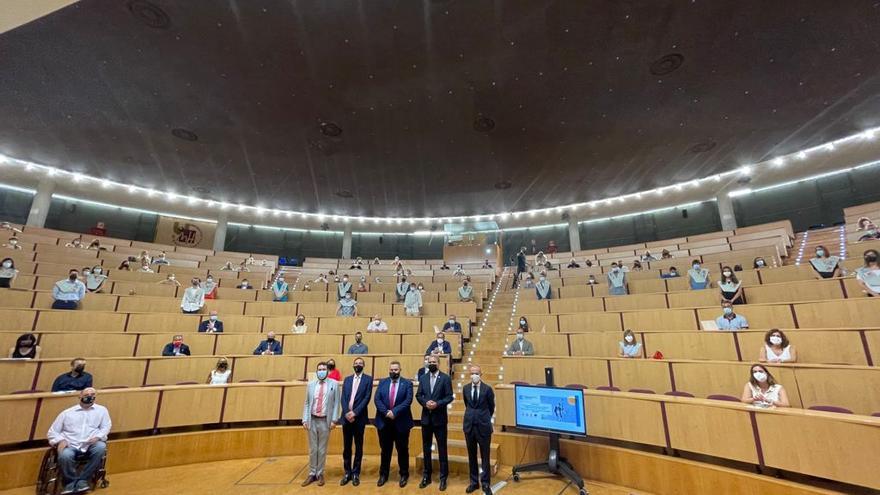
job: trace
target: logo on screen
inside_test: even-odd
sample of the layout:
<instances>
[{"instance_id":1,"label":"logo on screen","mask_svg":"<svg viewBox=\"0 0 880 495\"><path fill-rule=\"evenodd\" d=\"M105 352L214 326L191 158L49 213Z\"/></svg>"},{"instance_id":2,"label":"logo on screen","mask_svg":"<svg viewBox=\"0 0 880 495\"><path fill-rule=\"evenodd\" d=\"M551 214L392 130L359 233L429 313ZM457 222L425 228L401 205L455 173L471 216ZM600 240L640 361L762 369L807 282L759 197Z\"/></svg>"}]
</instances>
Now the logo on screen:
<instances>
[{"instance_id":1,"label":"logo on screen","mask_svg":"<svg viewBox=\"0 0 880 495\"><path fill-rule=\"evenodd\" d=\"M174 233L172 243L177 246L186 246L190 247L198 245L201 241L203 236L201 229L197 226L189 223L174 222L173 231Z\"/></svg>"}]
</instances>

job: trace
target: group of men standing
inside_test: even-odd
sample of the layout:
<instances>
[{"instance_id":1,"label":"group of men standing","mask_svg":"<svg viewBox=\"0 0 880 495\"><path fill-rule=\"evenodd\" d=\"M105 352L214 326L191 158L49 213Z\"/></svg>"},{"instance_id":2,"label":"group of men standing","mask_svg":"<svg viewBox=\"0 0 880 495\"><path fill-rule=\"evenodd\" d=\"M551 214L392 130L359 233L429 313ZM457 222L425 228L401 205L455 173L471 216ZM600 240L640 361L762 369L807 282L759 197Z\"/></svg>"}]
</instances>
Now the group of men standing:
<instances>
[{"instance_id":1,"label":"group of men standing","mask_svg":"<svg viewBox=\"0 0 880 495\"><path fill-rule=\"evenodd\" d=\"M381 451L377 486L385 486L389 477L392 453L396 448L399 471L399 487L407 486L409 477L409 436L414 424L411 408L414 399L422 406L421 425L424 465L419 488L424 488L432 483L433 466L432 455L434 440L439 460L439 490L445 492L449 473L447 446L448 420L447 408L454 398L451 377L439 370L437 356L428 356L427 371L419 376L417 392L411 381L401 376L401 364L395 360L390 363L387 377L378 382L374 399L376 414L374 420ZM373 377L364 373L364 360L359 357L353 360L353 373L343 379L341 386L334 380L329 378L326 362L317 363L315 379L308 384L303 411L303 426L308 431L309 447L309 472L302 484L324 486L324 471L330 431L338 425L342 426L344 475L339 484L359 486L365 428L369 421L368 406L373 393ZM483 494L491 494L489 455L495 402L493 389L481 381L481 368L473 364L470 368L471 381L461 389L465 408L463 427L469 458L470 482L465 493L471 493L482 487Z\"/></svg>"}]
</instances>

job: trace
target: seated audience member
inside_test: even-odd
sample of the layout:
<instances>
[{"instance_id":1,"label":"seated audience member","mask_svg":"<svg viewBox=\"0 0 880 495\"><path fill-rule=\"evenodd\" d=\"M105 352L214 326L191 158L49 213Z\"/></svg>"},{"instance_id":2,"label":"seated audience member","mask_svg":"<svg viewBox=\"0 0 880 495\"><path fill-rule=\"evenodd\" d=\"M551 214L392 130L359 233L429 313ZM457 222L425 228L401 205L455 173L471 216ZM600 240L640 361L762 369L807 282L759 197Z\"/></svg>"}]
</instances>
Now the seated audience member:
<instances>
[{"instance_id":1,"label":"seated audience member","mask_svg":"<svg viewBox=\"0 0 880 495\"><path fill-rule=\"evenodd\" d=\"M227 261L225 264L220 267L221 272L222 271L235 271L235 267L233 265L231 261Z\"/></svg>"},{"instance_id":2,"label":"seated audience member","mask_svg":"<svg viewBox=\"0 0 880 495\"><path fill-rule=\"evenodd\" d=\"M15 344L9 351L8 357L14 359L39 359L41 348L37 344L36 336L31 333L26 333L18 337Z\"/></svg>"},{"instance_id":3,"label":"seated audience member","mask_svg":"<svg viewBox=\"0 0 880 495\"><path fill-rule=\"evenodd\" d=\"M60 375L54 380L51 390L53 392L57 392L80 391L84 389L92 387L93 383L93 376L85 371L86 361L84 358L75 358L70 363L71 367L71 371Z\"/></svg>"},{"instance_id":4,"label":"seated audience member","mask_svg":"<svg viewBox=\"0 0 880 495\"><path fill-rule=\"evenodd\" d=\"M285 280L283 275L279 274L275 281L272 285L273 297L273 301L278 302L287 302L289 297L289 287Z\"/></svg>"},{"instance_id":5,"label":"seated audience member","mask_svg":"<svg viewBox=\"0 0 880 495\"><path fill-rule=\"evenodd\" d=\"M736 276L733 271L729 266L724 266L722 269L722 275L717 284L721 294L721 301L733 304L744 304L745 302L741 283Z\"/></svg>"},{"instance_id":6,"label":"seated audience member","mask_svg":"<svg viewBox=\"0 0 880 495\"><path fill-rule=\"evenodd\" d=\"M164 266L170 265L169 259L168 261L167 259L167 255L165 251L161 251L158 257L157 257L152 260L152 264L161 265L166 265Z\"/></svg>"},{"instance_id":7,"label":"seated audience member","mask_svg":"<svg viewBox=\"0 0 880 495\"><path fill-rule=\"evenodd\" d=\"M176 278L175 274L171 273L166 276L166 278L161 280L156 283L159 285L170 285L178 287L182 286L181 285L176 279Z\"/></svg>"},{"instance_id":8,"label":"seated audience member","mask_svg":"<svg viewBox=\"0 0 880 495\"><path fill-rule=\"evenodd\" d=\"M1 223L0 224L0 230L4 230L13 232L14 233L22 233L22 230L15 227L10 223L5 221Z\"/></svg>"},{"instance_id":9,"label":"seated audience member","mask_svg":"<svg viewBox=\"0 0 880 495\"><path fill-rule=\"evenodd\" d=\"M363 261L361 257L357 257L352 263L350 267L350 269L355 269L362 270L363 268Z\"/></svg>"},{"instance_id":10,"label":"seated audience member","mask_svg":"<svg viewBox=\"0 0 880 495\"><path fill-rule=\"evenodd\" d=\"M665 273L661 273L661 279L668 279L681 277L676 267L673 266L669 268L668 272Z\"/></svg>"},{"instance_id":11,"label":"seated audience member","mask_svg":"<svg viewBox=\"0 0 880 495\"><path fill-rule=\"evenodd\" d=\"M342 382L342 375L340 370L336 368L335 360L331 358L326 363L328 373L327 377L334 380L338 382Z\"/></svg>"},{"instance_id":12,"label":"seated audience member","mask_svg":"<svg viewBox=\"0 0 880 495\"><path fill-rule=\"evenodd\" d=\"M175 356L173 357L182 356L190 356L191 354L189 346L183 342L183 336L180 334L173 336L172 342L165 345L162 352L162 356L168 357Z\"/></svg>"},{"instance_id":13,"label":"seated audience member","mask_svg":"<svg viewBox=\"0 0 880 495\"><path fill-rule=\"evenodd\" d=\"M633 267L632 265L631 271L635 272L639 272L643 270L642 263L638 260L634 260L633 263Z\"/></svg>"},{"instance_id":14,"label":"seated audience member","mask_svg":"<svg viewBox=\"0 0 880 495\"><path fill-rule=\"evenodd\" d=\"M593 266L593 264L592 260L587 259L586 261L585 259L585 266L589 268Z\"/></svg>"},{"instance_id":15,"label":"seated audience member","mask_svg":"<svg viewBox=\"0 0 880 495\"><path fill-rule=\"evenodd\" d=\"M311 290L311 286L309 281L305 281L304 285L302 290L306 292L310 292Z\"/></svg>"},{"instance_id":16,"label":"seated audience member","mask_svg":"<svg viewBox=\"0 0 880 495\"><path fill-rule=\"evenodd\" d=\"M84 269L83 273L86 278L85 286L88 291L94 293L100 293L103 289L103 285L109 277L103 274L103 267L100 265L96 265L87 272Z\"/></svg>"},{"instance_id":17,"label":"seated audience member","mask_svg":"<svg viewBox=\"0 0 880 495\"><path fill-rule=\"evenodd\" d=\"M535 286L537 298L539 300L552 299L552 291L550 282L546 278L545 274L541 274L538 282Z\"/></svg>"},{"instance_id":18,"label":"seated audience member","mask_svg":"<svg viewBox=\"0 0 880 495\"><path fill-rule=\"evenodd\" d=\"M217 295L217 291L218 285L215 281L213 276L209 274L203 284L204 295L205 299L216 299Z\"/></svg>"},{"instance_id":19,"label":"seated audience member","mask_svg":"<svg viewBox=\"0 0 880 495\"><path fill-rule=\"evenodd\" d=\"M795 348L790 343L785 334L780 329L771 329L765 335L764 341L765 345L760 349L759 362L780 363L793 363L797 361L797 354Z\"/></svg>"},{"instance_id":20,"label":"seated audience member","mask_svg":"<svg viewBox=\"0 0 880 495\"><path fill-rule=\"evenodd\" d=\"M462 286L458 290L458 296L460 302L473 302L473 288L468 281L462 281Z\"/></svg>"},{"instance_id":21,"label":"seated audience member","mask_svg":"<svg viewBox=\"0 0 880 495\"><path fill-rule=\"evenodd\" d=\"M641 257L641 261L644 262L652 262L658 260L650 253L649 249L648 251L647 249Z\"/></svg>"},{"instance_id":22,"label":"seated audience member","mask_svg":"<svg viewBox=\"0 0 880 495\"><path fill-rule=\"evenodd\" d=\"M245 264L248 265L255 265L256 263L256 262L255 258L251 255L249 255L245 260Z\"/></svg>"},{"instance_id":23,"label":"seated audience member","mask_svg":"<svg viewBox=\"0 0 880 495\"><path fill-rule=\"evenodd\" d=\"M841 276L839 263L840 259L838 256L832 256L829 250L824 246L821 245L816 247L815 252L815 256L809 261L816 274L816 279L826 279Z\"/></svg>"},{"instance_id":24,"label":"seated audience member","mask_svg":"<svg viewBox=\"0 0 880 495\"><path fill-rule=\"evenodd\" d=\"M724 302L722 305L723 314L716 319L716 324L719 330L735 330L748 329L749 325L747 319L744 317L735 313L730 302Z\"/></svg>"},{"instance_id":25,"label":"seated audience member","mask_svg":"<svg viewBox=\"0 0 880 495\"><path fill-rule=\"evenodd\" d=\"M14 260L11 258L4 258L0 264L0 288L10 288L20 271L15 268Z\"/></svg>"},{"instance_id":26,"label":"seated audience member","mask_svg":"<svg viewBox=\"0 0 880 495\"><path fill-rule=\"evenodd\" d=\"M751 367L749 380L744 387L741 402L763 408L778 407L788 407L790 406L786 391L783 386L777 383L764 365L756 364Z\"/></svg>"},{"instance_id":27,"label":"seated audience member","mask_svg":"<svg viewBox=\"0 0 880 495\"><path fill-rule=\"evenodd\" d=\"M140 261L140 266L138 270L138 272L145 273L154 273L154 271L151 267L150 263L148 259L145 259Z\"/></svg>"},{"instance_id":28,"label":"seated audience member","mask_svg":"<svg viewBox=\"0 0 880 495\"><path fill-rule=\"evenodd\" d=\"M341 280L339 276L335 276L333 280L334 283L339 284ZM332 270L331 273L332 275Z\"/></svg>"},{"instance_id":29,"label":"seated audience member","mask_svg":"<svg viewBox=\"0 0 880 495\"><path fill-rule=\"evenodd\" d=\"M191 280L191 286L185 289L182 297L181 306L182 312L186 314L195 314L200 312L204 306L205 302L204 292L197 277Z\"/></svg>"},{"instance_id":30,"label":"seated audience member","mask_svg":"<svg viewBox=\"0 0 880 495\"><path fill-rule=\"evenodd\" d=\"M253 352L254 355L282 355L282 347L280 342L275 339L275 333L271 331L267 333L266 339L260 342Z\"/></svg>"},{"instance_id":31,"label":"seated audience member","mask_svg":"<svg viewBox=\"0 0 880 495\"><path fill-rule=\"evenodd\" d=\"M249 282L247 279L242 279L241 283L237 285L236 286L237 289L250 290L254 288Z\"/></svg>"},{"instance_id":32,"label":"seated audience member","mask_svg":"<svg viewBox=\"0 0 880 495\"><path fill-rule=\"evenodd\" d=\"M82 244L82 240L81 237L78 237L69 242L65 243L65 247L72 248L84 249L87 247Z\"/></svg>"},{"instance_id":33,"label":"seated audience member","mask_svg":"<svg viewBox=\"0 0 880 495\"><path fill-rule=\"evenodd\" d=\"M492 267L492 266L487 258L484 262L484 263L481 268L484 269L491 269Z\"/></svg>"},{"instance_id":34,"label":"seated audience member","mask_svg":"<svg viewBox=\"0 0 880 495\"><path fill-rule=\"evenodd\" d=\"M630 272L630 268L624 264L621 260L618 260L617 263L618 266L621 270L622 271L627 273Z\"/></svg>"},{"instance_id":35,"label":"seated audience member","mask_svg":"<svg viewBox=\"0 0 880 495\"><path fill-rule=\"evenodd\" d=\"M523 286L523 287L527 289L531 289L535 287L535 279L534 274L530 273L525 277L525 282Z\"/></svg>"},{"instance_id":36,"label":"seated audience member","mask_svg":"<svg viewBox=\"0 0 880 495\"><path fill-rule=\"evenodd\" d=\"M212 385L219 385L228 383L231 372L226 356L219 358L215 367L208 375L206 383Z\"/></svg>"},{"instance_id":37,"label":"seated audience member","mask_svg":"<svg viewBox=\"0 0 880 495\"><path fill-rule=\"evenodd\" d=\"M593 274L589 274L588 276L587 285L596 285L599 283L598 282Z\"/></svg>"},{"instance_id":38,"label":"seated audience member","mask_svg":"<svg viewBox=\"0 0 880 495\"><path fill-rule=\"evenodd\" d=\"M324 273L320 273L313 281L313 283L328 283L328 279L326 275Z\"/></svg>"},{"instance_id":39,"label":"seated audience member","mask_svg":"<svg viewBox=\"0 0 880 495\"><path fill-rule=\"evenodd\" d=\"M203 333L221 333L224 331L223 322L218 319L218 313L215 309L209 312L209 318L201 322L198 328L198 332Z\"/></svg>"},{"instance_id":40,"label":"seated audience member","mask_svg":"<svg viewBox=\"0 0 880 495\"><path fill-rule=\"evenodd\" d=\"M444 261L439 269L442 270L450 270L450 268Z\"/></svg>"},{"instance_id":41,"label":"seated audience member","mask_svg":"<svg viewBox=\"0 0 880 495\"><path fill-rule=\"evenodd\" d=\"M626 295L628 292L626 274L622 269L618 263L611 263L611 269L607 274L608 289L609 295Z\"/></svg>"},{"instance_id":42,"label":"seated audience member","mask_svg":"<svg viewBox=\"0 0 880 495\"><path fill-rule=\"evenodd\" d=\"M237 268L237 271L242 272L250 272L250 270L246 262L247 261L243 261L241 262L240 262Z\"/></svg>"},{"instance_id":43,"label":"seated audience member","mask_svg":"<svg viewBox=\"0 0 880 495\"><path fill-rule=\"evenodd\" d=\"M23 249L19 242L17 238L13 236L8 239L7 243L3 244L2 248L5 248L15 250L21 250Z\"/></svg>"},{"instance_id":44,"label":"seated audience member","mask_svg":"<svg viewBox=\"0 0 880 495\"><path fill-rule=\"evenodd\" d=\"M130 264L131 260L127 259L124 259L117 268L118 271L131 271Z\"/></svg>"},{"instance_id":45,"label":"seated audience member","mask_svg":"<svg viewBox=\"0 0 880 495\"><path fill-rule=\"evenodd\" d=\"M626 329L623 334L623 340L619 342L619 347L618 356L624 358L642 358L642 344L637 341L634 332L630 329Z\"/></svg>"},{"instance_id":46,"label":"seated audience member","mask_svg":"<svg viewBox=\"0 0 880 495\"><path fill-rule=\"evenodd\" d=\"M710 274L708 269L702 268L699 260L694 260L692 264L692 268L688 270L688 279L691 290L702 290L709 286L710 282L709 278Z\"/></svg>"},{"instance_id":47,"label":"seated audience member","mask_svg":"<svg viewBox=\"0 0 880 495\"><path fill-rule=\"evenodd\" d=\"M455 315L449 315L448 321L444 323L442 330L443 332L447 332L462 333L462 326L457 320Z\"/></svg>"},{"instance_id":48,"label":"seated audience member","mask_svg":"<svg viewBox=\"0 0 880 495\"><path fill-rule=\"evenodd\" d=\"M302 334L307 333L308 327L305 321L305 316L301 314L297 316L291 329L291 332L295 334Z\"/></svg>"},{"instance_id":49,"label":"seated audience member","mask_svg":"<svg viewBox=\"0 0 880 495\"><path fill-rule=\"evenodd\" d=\"M571 257L571 259L569 263L566 267L572 269L576 268L580 268L580 264L578 264L575 258L576 257Z\"/></svg>"},{"instance_id":50,"label":"seated audience member","mask_svg":"<svg viewBox=\"0 0 880 495\"><path fill-rule=\"evenodd\" d=\"M668 249L663 249L661 252L661 259L673 259L673 256Z\"/></svg>"},{"instance_id":51,"label":"seated audience member","mask_svg":"<svg viewBox=\"0 0 880 495\"><path fill-rule=\"evenodd\" d=\"M425 352L426 354L435 355L451 355L452 351L451 344L445 340L445 336L442 331L436 334L436 338L430 344Z\"/></svg>"},{"instance_id":52,"label":"seated audience member","mask_svg":"<svg viewBox=\"0 0 880 495\"><path fill-rule=\"evenodd\" d=\"M417 289L420 293L424 294L425 290L424 284L420 283L417 285Z\"/></svg>"},{"instance_id":53,"label":"seated audience member","mask_svg":"<svg viewBox=\"0 0 880 495\"><path fill-rule=\"evenodd\" d=\"M355 337L355 343L351 345L348 349L348 354L368 354L368 346L362 342L363 336L361 332L356 332Z\"/></svg>"},{"instance_id":54,"label":"seated audience member","mask_svg":"<svg viewBox=\"0 0 880 495\"><path fill-rule=\"evenodd\" d=\"M516 330L516 336L514 342L509 345L507 351L506 350L507 355L522 356L530 356L534 355L534 350L533 345L530 341L526 340L523 330L521 328Z\"/></svg>"},{"instance_id":55,"label":"seated audience member","mask_svg":"<svg viewBox=\"0 0 880 495\"><path fill-rule=\"evenodd\" d=\"M762 257L756 257L753 262L753 268L756 269L761 269L767 267L767 265L765 261Z\"/></svg>"},{"instance_id":56,"label":"seated audience member","mask_svg":"<svg viewBox=\"0 0 880 495\"><path fill-rule=\"evenodd\" d=\"M106 251L106 248L101 246L99 239L93 239L86 248L88 250L102 250Z\"/></svg>"},{"instance_id":57,"label":"seated audience member","mask_svg":"<svg viewBox=\"0 0 880 495\"><path fill-rule=\"evenodd\" d=\"M56 418L50 427L47 435L50 446L54 447L58 454L57 459L64 485L61 494L74 493L84 493L90 490L90 481L101 466L106 453L106 441L111 428L111 419L106 408L96 403L96 389L89 387L82 390L79 395L79 403L62 411ZM80 461L85 461L85 466L79 470Z\"/></svg>"},{"instance_id":58,"label":"seated audience member","mask_svg":"<svg viewBox=\"0 0 880 495\"><path fill-rule=\"evenodd\" d=\"M422 300L422 295L415 283L411 283L409 291L405 294L404 300L405 314L408 316L420 316L420 312L423 305Z\"/></svg>"},{"instance_id":59,"label":"seated audience member","mask_svg":"<svg viewBox=\"0 0 880 495\"><path fill-rule=\"evenodd\" d=\"M518 329L519 329L526 333L530 331L530 326L528 320L526 316L521 316L519 320L519 324Z\"/></svg>"},{"instance_id":60,"label":"seated audience member","mask_svg":"<svg viewBox=\"0 0 880 495\"><path fill-rule=\"evenodd\" d=\"M734 273L735 272L739 272L743 271L743 269L741 265L739 264L735 264L733 268Z\"/></svg>"},{"instance_id":61,"label":"seated audience member","mask_svg":"<svg viewBox=\"0 0 880 495\"><path fill-rule=\"evenodd\" d=\"M353 317L357 316L357 301L353 298L351 293L347 293L343 298L338 301L338 307L336 315L342 317Z\"/></svg>"},{"instance_id":62,"label":"seated audience member","mask_svg":"<svg viewBox=\"0 0 880 495\"><path fill-rule=\"evenodd\" d=\"M535 266L538 267L542 267L546 264L547 260L546 256L543 251L540 251L536 254L535 259Z\"/></svg>"},{"instance_id":63,"label":"seated audience member","mask_svg":"<svg viewBox=\"0 0 880 495\"><path fill-rule=\"evenodd\" d=\"M77 309L79 303L86 294L86 289L85 284L78 280L78 269L70 270L68 278L55 283L52 290L54 301L51 309L72 310Z\"/></svg>"},{"instance_id":64,"label":"seated audience member","mask_svg":"<svg viewBox=\"0 0 880 495\"><path fill-rule=\"evenodd\" d=\"M866 217L861 217L858 222L858 231L863 233L859 236L858 242L863 242L863 241L880 239L880 231L876 226L870 219Z\"/></svg>"},{"instance_id":65,"label":"seated audience member","mask_svg":"<svg viewBox=\"0 0 880 495\"><path fill-rule=\"evenodd\" d=\"M462 264L458 264L456 268L453 273L454 276L458 277L466 275L466 273L464 269ZM411 274L408 269L408 275Z\"/></svg>"},{"instance_id":66,"label":"seated audience member","mask_svg":"<svg viewBox=\"0 0 880 495\"><path fill-rule=\"evenodd\" d=\"M365 282L366 281L360 281L358 284L357 292L367 292L368 290L367 286Z\"/></svg>"},{"instance_id":67,"label":"seated audience member","mask_svg":"<svg viewBox=\"0 0 880 495\"><path fill-rule=\"evenodd\" d=\"M856 270L856 279L858 283L862 288L862 292L869 297L875 297L880 296L880 263L878 263L878 251L874 249L870 249L865 251L863 255L864 265Z\"/></svg>"},{"instance_id":68,"label":"seated audience member","mask_svg":"<svg viewBox=\"0 0 880 495\"><path fill-rule=\"evenodd\" d=\"M383 320L380 314L375 314L371 320L368 324L367 329L366 329L368 333L388 333L388 328L387 323Z\"/></svg>"}]
</instances>

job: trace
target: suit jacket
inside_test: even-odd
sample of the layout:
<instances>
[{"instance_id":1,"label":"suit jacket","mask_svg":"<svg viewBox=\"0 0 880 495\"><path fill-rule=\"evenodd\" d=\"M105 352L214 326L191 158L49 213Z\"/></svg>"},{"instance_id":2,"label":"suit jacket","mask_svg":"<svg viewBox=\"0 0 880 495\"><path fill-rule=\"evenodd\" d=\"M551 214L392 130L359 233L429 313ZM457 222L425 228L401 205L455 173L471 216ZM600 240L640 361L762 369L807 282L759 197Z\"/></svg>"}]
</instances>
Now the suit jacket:
<instances>
[{"instance_id":1,"label":"suit jacket","mask_svg":"<svg viewBox=\"0 0 880 495\"><path fill-rule=\"evenodd\" d=\"M326 416L326 420L328 424L335 421L338 417L338 412L340 404L340 392L338 382L329 378L324 380L324 391L323 410ZM319 381L316 379L309 382L303 408L302 417L304 422L310 422L312 419L312 413L317 398L318 386Z\"/></svg>"},{"instance_id":2,"label":"suit jacket","mask_svg":"<svg viewBox=\"0 0 880 495\"><path fill-rule=\"evenodd\" d=\"M355 392L354 404L349 410L349 402L352 391L354 379L354 375L346 376L342 384L342 390L340 399L341 403L341 413L337 422L339 424L349 424L345 416L351 409L355 414L355 419L354 424L365 426L369 421L368 412L367 407L372 396L372 388L373 378L369 375L362 373L358 389Z\"/></svg>"},{"instance_id":3,"label":"suit jacket","mask_svg":"<svg viewBox=\"0 0 880 495\"><path fill-rule=\"evenodd\" d=\"M162 356L174 356L174 350L173 343L169 343L164 346L162 353ZM181 344L180 348L179 353L187 356L191 355L189 346L186 344Z\"/></svg>"},{"instance_id":4,"label":"suit jacket","mask_svg":"<svg viewBox=\"0 0 880 495\"><path fill-rule=\"evenodd\" d=\"M270 344L267 340L262 340L252 354L257 355L261 355L265 350L270 350L276 355L282 354L282 347L280 341L276 340Z\"/></svg>"},{"instance_id":5,"label":"suit jacket","mask_svg":"<svg viewBox=\"0 0 880 495\"><path fill-rule=\"evenodd\" d=\"M533 344L529 341L525 339L521 340L522 346L522 355L530 356L534 355L534 351ZM508 350L509 353L516 352L520 350L520 341L516 340L511 344L511 346Z\"/></svg>"},{"instance_id":6,"label":"suit jacket","mask_svg":"<svg viewBox=\"0 0 880 495\"><path fill-rule=\"evenodd\" d=\"M413 399L413 386L410 380L402 377L398 379L395 404L393 408L390 407L390 395L391 378L386 378L381 380L376 389L374 400L377 412L374 422L376 428L381 430L388 426L394 428L399 432L410 430L414 425L412 414L410 407ZM390 408L395 416L395 420L390 420L384 416Z\"/></svg>"},{"instance_id":7,"label":"suit jacket","mask_svg":"<svg viewBox=\"0 0 880 495\"><path fill-rule=\"evenodd\" d=\"M223 322L217 319L214 323L214 333L223 333ZM201 322L198 328L198 332L207 332L209 324L210 324L210 320L206 320Z\"/></svg>"},{"instance_id":8,"label":"suit jacket","mask_svg":"<svg viewBox=\"0 0 880 495\"><path fill-rule=\"evenodd\" d=\"M421 424L439 426L444 425L448 423L447 405L453 401L453 392L451 378L446 374L438 371L433 393L431 390L430 383L431 373L424 373L419 379L419 388L415 399L423 406L421 418ZM437 408L433 410L427 409L426 404L430 399L438 403Z\"/></svg>"},{"instance_id":9,"label":"suit jacket","mask_svg":"<svg viewBox=\"0 0 880 495\"><path fill-rule=\"evenodd\" d=\"M442 354L448 355L452 355L452 348L450 342L446 340L444 340L442 348ZM431 343L424 354L429 354L440 347L435 338Z\"/></svg>"},{"instance_id":10,"label":"suit jacket","mask_svg":"<svg viewBox=\"0 0 880 495\"><path fill-rule=\"evenodd\" d=\"M486 438L492 435L493 427L491 420L495 407L495 399L494 390L488 385L482 382L479 384L479 395L475 403L472 399L472 394L473 384L468 384L463 387L462 395L465 403L465 411L463 421L463 431L467 434L474 434Z\"/></svg>"}]
</instances>

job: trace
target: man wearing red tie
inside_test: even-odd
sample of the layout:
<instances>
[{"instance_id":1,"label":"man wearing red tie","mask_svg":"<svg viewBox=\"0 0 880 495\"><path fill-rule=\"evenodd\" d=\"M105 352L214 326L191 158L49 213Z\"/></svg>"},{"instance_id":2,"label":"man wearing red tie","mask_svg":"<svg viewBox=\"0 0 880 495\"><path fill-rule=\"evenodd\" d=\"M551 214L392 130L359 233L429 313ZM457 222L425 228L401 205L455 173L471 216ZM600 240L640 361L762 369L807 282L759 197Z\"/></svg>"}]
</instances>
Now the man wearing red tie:
<instances>
[{"instance_id":1,"label":"man wearing red tie","mask_svg":"<svg viewBox=\"0 0 880 495\"><path fill-rule=\"evenodd\" d=\"M357 487L360 483L360 475L363 452L363 442L365 427L369 421L367 407L370 401L372 393L372 377L364 373L365 360L359 357L353 361L353 374L344 379L342 387L342 411L337 423L342 425L344 447L343 448L343 461L345 473L339 484L345 486L350 482ZM354 443L354 462L352 462L352 443Z\"/></svg>"},{"instance_id":2,"label":"man wearing red tie","mask_svg":"<svg viewBox=\"0 0 880 495\"><path fill-rule=\"evenodd\" d=\"M340 403L340 398L337 381L328 378L327 366L325 362L319 362L316 368L316 379L308 383L303 412L303 426L308 431L309 449L309 473L301 486L307 486L314 482L321 486L325 485L324 472L330 430L334 429Z\"/></svg>"},{"instance_id":3,"label":"man wearing red tie","mask_svg":"<svg viewBox=\"0 0 880 495\"><path fill-rule=\"evenodd\" d=\"M377 410L374 422L377 429L381 450L379 475L377 486L381 487L386 483L389 475L392 450L397 449L400 479L398 484L401 488L407 485L409 473L409 452L408 448L410 432L414 424L410 407L413 399L413 386L411 381L401 377L401 367L399 362L393 360L389 365L389 376L378 384L374 401Z\"/></svg>"}]
</instances>

